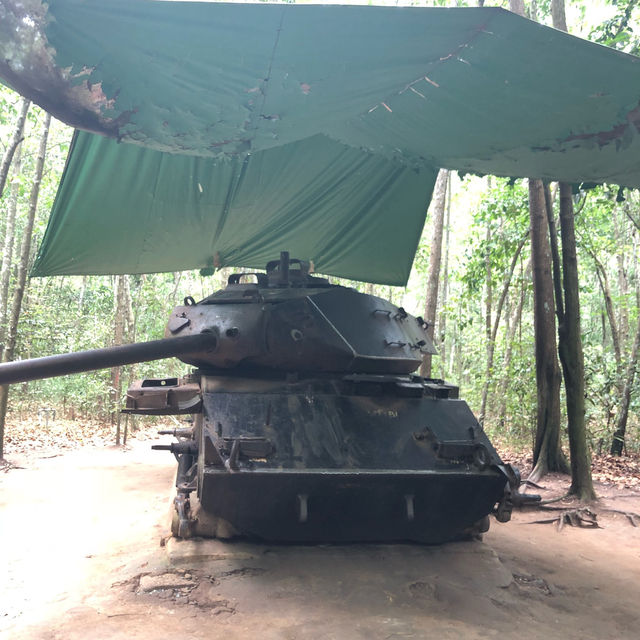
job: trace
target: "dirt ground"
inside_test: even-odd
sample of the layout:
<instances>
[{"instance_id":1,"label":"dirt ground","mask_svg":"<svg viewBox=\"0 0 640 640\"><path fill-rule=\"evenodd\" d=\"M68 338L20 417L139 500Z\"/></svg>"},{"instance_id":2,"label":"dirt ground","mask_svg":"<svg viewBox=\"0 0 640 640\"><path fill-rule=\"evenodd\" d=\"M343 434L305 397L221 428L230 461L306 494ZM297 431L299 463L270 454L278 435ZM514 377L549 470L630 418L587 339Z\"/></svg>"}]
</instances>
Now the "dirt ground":
<instances>
[{"instance_id":1,"label":"dirt ground","mask_svg":"<svg viewBox=\"0 0 640 640\"><path fill-rule=\"evenodd\" d=\"M150 452L150 441L132 441L126 450L113 447L93 447L57 454L8 455L16 467L0 473L0 543L4 567L0 579L0 636L7 639L75 640L80 638L166 640L191 638L334 639L457 638L630 638L640 638L640 531L627 516L603 509L640 512L640 492L597 486L604 499L595 508L601 529L530 523L558 516L558 511L519 511L509 525L493 522L483 541L431 547L413 545L281 546L199 541L160 543L166 533L174 470L173 458L164 452ZM545 479L545 498L562 489L559 479Z\"/></svg>"}]
</instances>

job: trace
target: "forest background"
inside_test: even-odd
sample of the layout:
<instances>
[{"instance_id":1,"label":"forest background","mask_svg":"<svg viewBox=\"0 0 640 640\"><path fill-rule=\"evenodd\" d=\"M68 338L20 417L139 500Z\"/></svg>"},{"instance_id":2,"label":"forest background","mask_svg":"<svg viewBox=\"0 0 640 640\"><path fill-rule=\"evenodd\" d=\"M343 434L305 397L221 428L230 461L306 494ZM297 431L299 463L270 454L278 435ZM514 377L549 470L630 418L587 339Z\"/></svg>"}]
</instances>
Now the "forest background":
<instances>
[{"instance_id":1,"label":"forest background","mask_svg":"<svg viewBox=\"0 0 640 640\"><path fill-rule=\"evenodd\" d=\"M409 281L405 288L332 280L390 300L416 315L434 316L438 357L433 358L431 376L455 382L491 437L510 450L533 451L536 440L537 400L528 182L441 172ZM139 275L35 278L27 277L44 232L69 147L72 130L0 85L0 203L0 355L3 361L28 358L162 337L169 311L187 295L199 299L224 286L231 269L222 269L208 277L196 272ZM640 276L639 265L640 197L636 191L622 191L615 185L605 185L573 193L584 359L586 436L590 453L597 456L611 450L624 417L623 452L633 457L640 454L640 382L635 375L640 347ZM119 443L123 427L120 412L127 386L135 378L183 375L189 367L174 359L20 384L0 394L0 420L6 403L5 451L21 440L18 426L36 416L81 421L91 418L106 424ZM639 0L585 0L564 3L570 32L629 53L640 53ZM524 12L533 19L551 26L553 1L524 2ZM374 4L447 5L464 6L484 3L444 2L378 2ZM548 190L556 212L561 194L553 183ZM485 3L513 9L514 3ZM566 444L566 427L561 427L561 444ZM567 425L563 400L561 425ZM382 246L372 248L372 255L384 250ZM439 269L433 269L440 248Z\"/></svg>"}]
</instances>

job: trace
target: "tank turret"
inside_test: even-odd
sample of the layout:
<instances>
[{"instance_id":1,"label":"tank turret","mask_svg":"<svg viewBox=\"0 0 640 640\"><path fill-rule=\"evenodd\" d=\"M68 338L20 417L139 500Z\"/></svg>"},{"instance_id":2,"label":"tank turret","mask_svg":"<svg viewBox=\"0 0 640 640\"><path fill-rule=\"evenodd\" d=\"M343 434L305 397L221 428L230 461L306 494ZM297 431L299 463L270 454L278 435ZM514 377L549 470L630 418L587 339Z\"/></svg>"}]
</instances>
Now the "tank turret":
<instances>
[{"instance_id":1,"label":"tank turret","mask_svg":"<svg viewBox=\"0 0 640 640\"><path fill-rule=\"evenodd\" d=\"M309 275L309 264L299 260L289 260L286 252L279 261L269 262L265 273L237 274L230 276L227 287L197 303L190 298L172 312L166 331L167 338L211 333L219 340L216 349L179 356L181 360L204 369L270 370L279 371L388 374L408 374L418 368L425 353L437 353L427 332L426 323L383 299L348 288L331 284L325 279ZM249 278L256 282L241 282Z\"/></svg>"}]
</instances>

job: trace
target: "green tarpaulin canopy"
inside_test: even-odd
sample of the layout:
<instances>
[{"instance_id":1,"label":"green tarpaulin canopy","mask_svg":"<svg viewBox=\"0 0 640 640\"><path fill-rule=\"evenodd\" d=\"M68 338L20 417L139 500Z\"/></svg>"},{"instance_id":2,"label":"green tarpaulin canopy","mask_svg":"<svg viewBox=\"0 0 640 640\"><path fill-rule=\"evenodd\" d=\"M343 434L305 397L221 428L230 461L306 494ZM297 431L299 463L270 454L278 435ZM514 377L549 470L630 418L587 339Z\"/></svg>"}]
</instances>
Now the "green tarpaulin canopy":
<instances>
[{"instance_id":1,"label":"green tarpaulin canopy","mask_svg":"<svg viewBox=\"0 0 640 640\"><path fill-rule=\"evenodd\" d=\"M475 172L640 186L640 113L640 60L547 28L500 9L411 8L163 2L139 0L49 0L49 21L44 31L52 61L47 69L16 70L10 61L0 71L5 80L67 122L86 130L76 135L34 271L36 275L152 272L225 265L260 267L283 250L313 261L319 272L397 285L406 282L439 166Z\"/></svg>"}]
</instances>

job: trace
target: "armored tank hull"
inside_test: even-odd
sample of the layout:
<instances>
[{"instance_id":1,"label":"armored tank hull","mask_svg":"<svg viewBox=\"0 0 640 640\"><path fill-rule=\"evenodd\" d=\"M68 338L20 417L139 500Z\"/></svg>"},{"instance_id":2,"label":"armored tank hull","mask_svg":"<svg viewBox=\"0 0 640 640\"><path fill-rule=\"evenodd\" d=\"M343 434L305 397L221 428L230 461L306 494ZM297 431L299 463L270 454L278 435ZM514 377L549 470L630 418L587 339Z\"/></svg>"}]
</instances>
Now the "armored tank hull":
<instances>
[{"instance_id":1,"label":"armored tank hull","mask_svg":"<svg viewBox=\"0 0 640 640\"><path fill-rule=\"evenodd\" d=\"M456 398L455 388L409 376L357 375L261 381L245 378L202 375L203 417L201 421L197 485L200 509L214 518L199 518L208 524L194 527L194 533L210 535L219 529L225 536L234 533L281 541L357 541L406 540L437 543L479 532L487 525L482 521L503 497L507 479L498 456L465 403Z\"/></svg>"}]
</instances>

